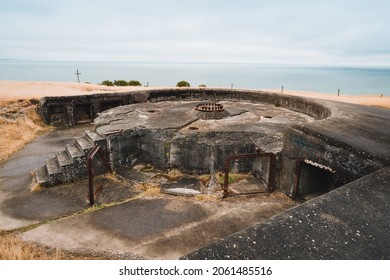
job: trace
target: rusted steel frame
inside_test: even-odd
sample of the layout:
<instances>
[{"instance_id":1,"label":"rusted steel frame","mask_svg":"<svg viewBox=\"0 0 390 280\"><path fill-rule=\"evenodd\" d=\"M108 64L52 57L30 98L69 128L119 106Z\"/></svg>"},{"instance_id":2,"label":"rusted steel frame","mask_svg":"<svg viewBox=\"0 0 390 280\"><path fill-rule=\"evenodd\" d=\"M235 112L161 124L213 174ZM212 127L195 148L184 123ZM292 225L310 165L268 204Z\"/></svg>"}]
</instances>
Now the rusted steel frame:
<instances>
[{"instance_id":1,"label":"rusted steel frame","mask_svg":"<svg viewBox=\"0 0 390 280\"><path fill-rule=\"evenodd\" d=\"M93 179L94 175L93 172L93 160L96 154L99 153L100 160L102 161L107 171L112 172L111 168L106 158L102 148L98 145L95 145L92 150L88 153L87 160L87 165L89 181L89 202L90 206L94 206L95 197L93 183Z\"/></svg>"},{"instance_id":2,"label":"rusted steel frame","mask_svg":"<svg viewBox=\"0 0 390 280\"><path fill-rule=\"evenodd\" d=\"M293 182L293 186L291 194L292 199L293 198L295 198L298 192L299 184L301 175L302 165L304 163L304 159L302 158L300 158L296 160L295 167Z\"/></svg>"},{"instance_id":3,"label":"rusted steel frame","mask_svg":"<svg viewBox=\"0 0 390 280\"><path fill-rule=\"evenodd\" d=\"M223 194L223 198L225 198L229 196L228 189L228 178L230 170L230 161L233 160L244 158L257 157L270 157L270 161L269 180L267 188L267 192L271 192L273 190L275 178L275 172L276 158L275 154L271 153L254 153L252 154L238 154L230 156L225 160L225 164L224 171L225 174L224 179ZM252 194L265 193L263 192L252 192L250 193L242 193L246 195Z\"/></svg>"}]
</instances>

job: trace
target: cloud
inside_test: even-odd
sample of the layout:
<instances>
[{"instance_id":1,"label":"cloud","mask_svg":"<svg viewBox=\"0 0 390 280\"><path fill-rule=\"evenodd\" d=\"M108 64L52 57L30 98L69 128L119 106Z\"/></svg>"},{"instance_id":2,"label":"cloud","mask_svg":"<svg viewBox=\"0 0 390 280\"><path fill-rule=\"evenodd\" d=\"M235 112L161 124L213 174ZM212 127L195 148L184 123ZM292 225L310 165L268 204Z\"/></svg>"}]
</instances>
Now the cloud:
<instances>
[{"instance_id":1,"label":"cloud","mask_svg":"<svg viewBox=\"0 0 390 280\"><path fill-rule=\"evenodd\" d=\"M294 1L278 0L272 1L256 0L228 1L183 0L151 1L122 1L118 0L104 1L29 1L15 0L5 4L0 13L0 52L3 58L23 58L69 60L151 60L240 62L317 63L358 63L369 64L374 61L389 65L390 43L389 19L386 13L390 8L387 1L375 0L369 1L316 1L300 0Z\"/></svg>"}]
</instances>

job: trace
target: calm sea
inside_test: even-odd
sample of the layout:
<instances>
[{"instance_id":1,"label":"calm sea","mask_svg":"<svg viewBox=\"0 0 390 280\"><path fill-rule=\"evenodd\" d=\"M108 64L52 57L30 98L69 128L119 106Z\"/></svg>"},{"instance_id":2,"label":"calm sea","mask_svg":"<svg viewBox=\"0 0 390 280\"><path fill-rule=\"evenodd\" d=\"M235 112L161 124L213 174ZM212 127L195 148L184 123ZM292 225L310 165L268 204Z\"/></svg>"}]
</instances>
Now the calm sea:
<instances>
[{"instance_id":1,"label":"calm sea","mask_svg":"<svg viewBox=\"0 0 390 280\"><path fill-rule=\"evenodd\" d=\"M0 80L39 81L54 81L77 82L76 70L80 72L80 82L99 83L104 80L139 80L143 85L158 86L175 86L178 81L186 79L193 87L203 84L209 87L225 87L263 89L281 89L313 91L328 93L337 93L339 88L342 93L355 95L372 94L390 95L390 67L368 67L294 66L263 64L199 63L167 63L113 62L53 62L18 60L0 60Z\"/></svg>"}]
</instances>

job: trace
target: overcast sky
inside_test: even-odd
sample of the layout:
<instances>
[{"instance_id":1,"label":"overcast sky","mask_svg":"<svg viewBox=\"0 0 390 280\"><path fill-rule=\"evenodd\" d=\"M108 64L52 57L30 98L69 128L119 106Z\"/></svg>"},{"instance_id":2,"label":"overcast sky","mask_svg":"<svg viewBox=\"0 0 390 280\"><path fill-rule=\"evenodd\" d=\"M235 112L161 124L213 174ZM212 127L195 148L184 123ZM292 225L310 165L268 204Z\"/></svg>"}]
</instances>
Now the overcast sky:
<instances>
[{"instance_id":1,"label":"overcast sky","mask_svg":"<svg viewBox=\"0 0 390 280\"><path fill-rule=\"evenodd\" d=\"M390 65L390 1L386 0L207 0L142 0L138 1L112 0L108 1L96 0L0 0L0 59L24 59L78 61L149 61L200 62L235 62L301 64L374 65Z\"/></svg>"}]
</instances>

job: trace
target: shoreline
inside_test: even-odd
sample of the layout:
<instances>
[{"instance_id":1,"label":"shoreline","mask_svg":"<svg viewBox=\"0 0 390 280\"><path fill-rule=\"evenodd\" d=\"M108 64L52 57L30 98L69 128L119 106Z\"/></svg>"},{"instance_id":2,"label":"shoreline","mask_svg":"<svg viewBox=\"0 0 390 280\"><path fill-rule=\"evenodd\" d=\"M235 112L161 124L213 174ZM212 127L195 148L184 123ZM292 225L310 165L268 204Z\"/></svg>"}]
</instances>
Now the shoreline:
<instances>
[{"instance_id":1,"label":"shoreline","mask_svg":"<svg viewBox=\"0 0 390 280\"><path fill-rule=\"evenodd\" d=\"M16 99L38 99L47 96L66 96L101 93L138 91L141 90L168 88L166 87L154 87L156 86L146 87L140 86L112 87L94 84L70 82L60 82L24 81L0 81L0 100L4 101ZM336 93L323 93L311 91L288 90L284 89L282 93L280 89L249 89L252 90L262 90L277 93L312 98L322 99L342 102L362 105L367 106L372 106L390 109L390 96L380 96L380 94L360 95L345 95L341 93L339 97Z\"/></svg>"}]
</instances>

